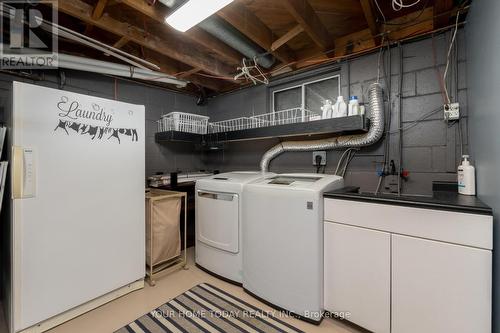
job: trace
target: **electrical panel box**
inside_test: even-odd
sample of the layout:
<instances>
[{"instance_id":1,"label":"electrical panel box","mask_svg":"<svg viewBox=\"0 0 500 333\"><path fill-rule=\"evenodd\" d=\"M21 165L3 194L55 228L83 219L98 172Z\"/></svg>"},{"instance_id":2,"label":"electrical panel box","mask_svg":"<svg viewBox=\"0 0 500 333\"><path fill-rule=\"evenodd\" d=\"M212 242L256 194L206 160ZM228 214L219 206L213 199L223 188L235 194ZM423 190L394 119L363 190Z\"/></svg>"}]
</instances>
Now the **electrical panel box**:
<instances>
[{"instance_id":1,"label":"electrical panel box","mask_svg":"<svg viewBox=\"0 0 500 333\"><path fill-rule=\"evenodd\" d=\"M326 151L314 151L312 155L313 159L313 165L316 166L318 165L316 159L318 155L320 159L319 165L321 166L325 166L327 164L326 157Z\"/></svg>"},{"instance_id":2,"label":"electrical panel box","mask_svg":"<svg viewBox=\"0 0 500 333\"><path fill-rule=\"evenodd\" d=\"M459 120L460 116L459 103L452 103L448 104L445 104L444 107L444 120L447 121Z\"/></svg>"}]
</instances>

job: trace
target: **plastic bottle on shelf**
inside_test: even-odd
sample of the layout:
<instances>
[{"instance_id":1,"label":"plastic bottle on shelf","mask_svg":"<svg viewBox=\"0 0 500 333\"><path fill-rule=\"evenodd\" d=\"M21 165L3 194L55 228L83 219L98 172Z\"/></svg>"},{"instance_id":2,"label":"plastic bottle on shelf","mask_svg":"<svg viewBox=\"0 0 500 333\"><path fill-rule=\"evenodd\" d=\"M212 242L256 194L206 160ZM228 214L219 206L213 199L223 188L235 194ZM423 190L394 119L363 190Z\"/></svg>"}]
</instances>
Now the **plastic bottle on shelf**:
<instances>
[{"instance_id":1,"label":"plastic bottle on shelf","mask_svg":"<svg viewBox=\"0 0 500 333\"><path fill-rule=\"evenodd\" d=\"M364 104L365 103L360 103L359 106L359 115L360 115L364 116L366 112L366 108Z\"/></svg>"},{"instance_id":2,"label":"plastic bottle on shelf","mask_svg":"<svg viewBox=\"0 0 500 333\"><path fill-rule=\"evenodd\" d=\"M339 101L337 100L333 106L332 109L332 114L331 118L334 118L339 117Z\"/></svg>"},{"instance_id":3,"label":"plastic bottle on shelf","mask_svg":"<svg viewBox=\"0 0 500 333\"><path fill-rule=\"evenodd\" d=\"M326 100L323 106L322 108L321 106L322 114L322 119L327 119L332 118L333 106L331 100Z\"/></svg>"},{"instance_id":4,"label":"plastic bottle on shelf","mask_svg":"<svg viewBox=\"0 0 500 333\"><path fill-rule=\"evenodd\" d=\"M360 109L359 105L358 98L357 96L350 96L350 98L348 108L348 116L352 116L359 115L360 113Z\"/></svg>"},{"instance_id":5,"label":"plastic bottle on shelf","mask_svg":"<svg viewBox=\"0 0 500 333\"><path fill-rule=\"evenodd\" d=\"M336 105L337 104L338 105L337 109L337 113L336 116L339 117L346 117L348 114L348 110L347 105L344 100L343 96L338 96Z\"/></svg>"},{"instance_id":6,"label":"plastic bottle on shelf","mask_svg":"<svg viewBox=\"0 0 500 333\"><path fill-rule=\"evenodd\" d=\"M463 155L463 160L457 171L458 181L458 193L465 195L476 195L475 178L475 168L470 164L468 155Z\"/></svg>"}]
</instances>

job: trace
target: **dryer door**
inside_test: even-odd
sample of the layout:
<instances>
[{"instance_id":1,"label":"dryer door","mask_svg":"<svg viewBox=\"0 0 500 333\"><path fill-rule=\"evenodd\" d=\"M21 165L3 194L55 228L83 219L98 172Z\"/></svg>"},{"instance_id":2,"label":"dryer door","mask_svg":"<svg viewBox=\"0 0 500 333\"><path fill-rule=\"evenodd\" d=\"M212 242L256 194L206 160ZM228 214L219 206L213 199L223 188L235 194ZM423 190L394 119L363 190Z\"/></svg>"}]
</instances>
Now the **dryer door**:
<instances>
[{"instance_id":1,"label":"dryer door","mask_svg":"<svg viewBox=\"0 0 500 333\"><path fill-rule=\"evenodd\" d=\"M196 207L198 240L206 244L222 250L237 254L239 250L239 198L238 194L214 192L201 190L198 189Z\"/></svg>"}]
</instances>

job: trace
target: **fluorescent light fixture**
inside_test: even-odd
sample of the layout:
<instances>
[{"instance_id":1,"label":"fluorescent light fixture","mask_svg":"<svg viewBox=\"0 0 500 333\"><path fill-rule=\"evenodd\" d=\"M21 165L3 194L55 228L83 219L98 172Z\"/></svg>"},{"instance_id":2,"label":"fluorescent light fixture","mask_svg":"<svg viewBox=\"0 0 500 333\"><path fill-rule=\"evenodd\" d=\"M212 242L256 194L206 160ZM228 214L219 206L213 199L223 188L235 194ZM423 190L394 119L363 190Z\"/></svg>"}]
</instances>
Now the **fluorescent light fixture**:
<instances>
[{"instance_id":1,"label":"fluorescent light fixture","mask_svg":"<svg viewBox=\"0 0 500 333\"><path fill-rule=\"evenodd\" d=\"M201 22L221 9L233 1L234 0L189 0L173 13L166 18L166 22L171 26L177 30L184 32Z\"/></svg>"}]
</instances>

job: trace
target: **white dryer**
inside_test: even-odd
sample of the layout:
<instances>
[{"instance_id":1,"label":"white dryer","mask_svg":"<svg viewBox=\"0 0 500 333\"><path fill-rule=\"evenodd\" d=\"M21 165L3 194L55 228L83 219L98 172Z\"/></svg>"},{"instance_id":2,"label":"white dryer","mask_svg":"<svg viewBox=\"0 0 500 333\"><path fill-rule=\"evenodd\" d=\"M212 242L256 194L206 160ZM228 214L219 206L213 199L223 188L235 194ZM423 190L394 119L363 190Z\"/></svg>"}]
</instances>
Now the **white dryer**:
<instances>
[{"instance_id":1,"label":"white dryer","mask_svg":"<svg viewBox=\"0 0 500 333\"><path fill-rule=\"evenodd\" d=\"M195 260L197 265L203 269L224 279L240 284L242 283L242 237L241 233L242 215L241 205L244 185L253 181L274 176L272 173L264 174L260 172L231 172L211 176L207 178L201 179L196 182L195 204L196 208L196 237Z\"/></svg>"},{"instance_id":2,"label":"white dryer","mask_svg":"<svg viewBox=\"0 0 500 333\"><path fill-rule=\"evenodd\" d=\"M243 286L246 291L275 307L286 310L303 319L317 324L322 320L323 304L323 192L343 187L344 182L342 177L322 174L280 174L268 179L260 179L246 185L243 194Z\"/></svg>"}]
</instances>

